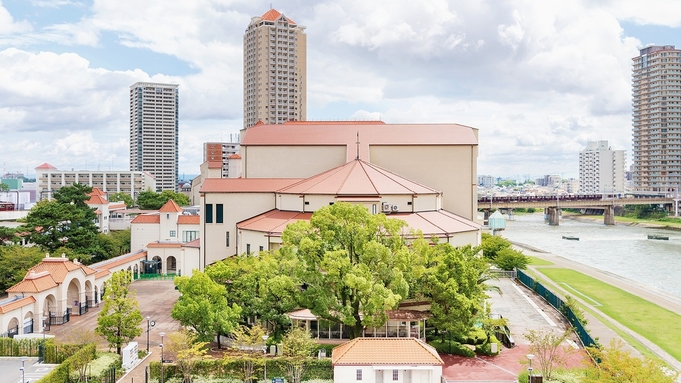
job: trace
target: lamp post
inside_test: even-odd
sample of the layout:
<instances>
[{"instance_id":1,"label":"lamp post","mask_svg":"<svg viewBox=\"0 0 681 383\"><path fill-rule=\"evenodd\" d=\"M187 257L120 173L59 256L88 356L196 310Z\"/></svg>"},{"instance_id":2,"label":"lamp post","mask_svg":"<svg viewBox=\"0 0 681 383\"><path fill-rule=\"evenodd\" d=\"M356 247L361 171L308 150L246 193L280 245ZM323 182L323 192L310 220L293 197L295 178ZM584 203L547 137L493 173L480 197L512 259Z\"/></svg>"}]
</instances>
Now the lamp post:
<instances>
[{"instance_id":1,"label":"lamp post","mask_svg":"<svg viewBox=\"0 0 681 383\"><path fill-rule=\"evenodd\" d=\"M160 332L161 340L161 344L160 342L159 346L161 349L161 383L164 383L164 350L163 339L165 335L165 333L164 332Z\"/></svg>"},{"instance_id":2,"label":"lamp post","mask_svg":"<svg viewBox=\"0 0 681 383\"><path fill-rule=\"evenodd\" d=\"M529 361L528 374L528 383L533 383L532 374L533 369L532 368L532 360L534 357L534 355L533 354L529 354L525 357L527 357Z\"/></svg>"},{"instance_id":3,"label":"lamp post","mask_svg":"<svg viewBox=\"0 0 681 383\"><path fill-rule=\"evenodd\" d=\"M268 335L263 335L262 338L264 342L264 348L263 346L264 355L263 353L264 369L264 378L265 382L267 382L267 378L266 361L267 350L267 346L266 342L268 338Z\"/></svg>"},{"instance_id":4,"label":"lamp post","mask_svg":"<svg viewBox=\"0 0 681 383\"><path fill-rule=\"evenodd\" d=\"M25 378L25 364L26 358L21 358L22 366L20 369L22 374L22 382L20 383L26 383Z\"/></svg>"}]
</instances>

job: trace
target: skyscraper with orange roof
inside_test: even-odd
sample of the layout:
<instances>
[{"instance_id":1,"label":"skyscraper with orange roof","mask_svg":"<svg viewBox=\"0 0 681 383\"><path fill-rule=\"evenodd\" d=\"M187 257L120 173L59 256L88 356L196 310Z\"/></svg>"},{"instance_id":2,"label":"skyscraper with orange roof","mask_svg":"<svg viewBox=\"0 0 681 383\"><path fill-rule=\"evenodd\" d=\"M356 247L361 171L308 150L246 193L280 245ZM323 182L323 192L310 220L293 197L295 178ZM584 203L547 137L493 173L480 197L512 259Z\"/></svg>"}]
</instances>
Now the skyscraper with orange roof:
<instances>
[{"instance_id":1,"label":"skyscraper with orange roof","mask_svg":"<svg viewBox=\"0 0 681 383\"><path fill-rule=\"evenodd\" d=\"M288 121L306 121L306 36L304 32L305 27L299 25L275 9L271 9L259 17L253 17L244 34L243 52L244 58L244 102L244 129L252 126L261 121L266 124L279 124Z\"/></svg>"}]
</instances>

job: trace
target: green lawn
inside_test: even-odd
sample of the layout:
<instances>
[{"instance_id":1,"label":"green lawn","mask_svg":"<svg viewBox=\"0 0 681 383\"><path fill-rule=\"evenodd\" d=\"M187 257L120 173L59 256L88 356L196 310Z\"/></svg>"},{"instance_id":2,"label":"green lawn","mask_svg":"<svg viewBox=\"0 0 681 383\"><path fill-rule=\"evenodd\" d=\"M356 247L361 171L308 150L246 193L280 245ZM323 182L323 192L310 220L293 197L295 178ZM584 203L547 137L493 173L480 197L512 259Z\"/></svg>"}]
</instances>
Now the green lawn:
<instances>
[{"instance_id":1,"label":"green lawn","mask_svg":"<svg viewBox=\"0 0 681 383\"><path fill-rule=\"evenodd\" d=\"M665 221L667 220L649 219L641 219L637 218L616 216L614 220L617 222L636 223L643 224L651 224L663 226L667 226L673 228L681 228L681 222L676 222L673 220ZM578 215L578 217L592 219L602 221L602 215Z\"/></svg>"},{"instance_id":2,"label":"green lawn","mask_svg":"<svg viewBox=\"0 0 681 383\"><path fill-rule=\"evenodd\" d=\"M530 265L535 266L550 266L555 264L551 262L537 257L532 256L528 256L529 259L530 257Z\"/></svg>"},{"instance_id":3,"label":"green lawn","mask_svg":"<svg viewBox=\"0 0 681 383\"><path fill-rule=\"evenodd\" d=\"M632 330L640 334L666 351L676 359L681 360L681 349L678 345L681 338L681 316L634 295L588 276L570 269L554 268L545 268L540 271L549 278L560 284L574 295L588 301L596 301L602 306L595 306L605 314L611 317ZM567 288L564 284L570 285Z\"/></svg>"}]
</instances>

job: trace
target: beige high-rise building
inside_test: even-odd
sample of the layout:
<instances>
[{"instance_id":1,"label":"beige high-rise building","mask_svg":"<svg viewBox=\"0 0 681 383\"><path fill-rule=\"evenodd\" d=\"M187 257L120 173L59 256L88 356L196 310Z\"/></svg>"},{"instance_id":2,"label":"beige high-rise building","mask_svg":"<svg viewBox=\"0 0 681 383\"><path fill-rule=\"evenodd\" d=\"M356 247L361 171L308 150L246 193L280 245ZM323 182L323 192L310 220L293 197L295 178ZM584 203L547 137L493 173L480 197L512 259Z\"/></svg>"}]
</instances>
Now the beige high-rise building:
<instances>
[{"instance_id":1,"label":"beige high-rise building","mask_svg":"<svg viewBox=\"0 0 681 383\"><path fill-rule=\"evenodd\" d=\"M611 194L620 194L625 192L625 168L626 156L624 150L612 150L607 140L587 141L587 146L579 153L579 188L581 193L590 194L600 193Z\"/></svg>"},{"instance_id":2,"label":"beige high-rise building","mask_svg":"<svg viewBox=\"0 0 681 383\"><path fill-rule=\"evenodd\" d=\"M245 32L243 45L244 65L244 128L250 127L261 121L266 124L279 124L288 121L306 121L306 36L304 32L305 27L299 25L275 9L270 9L260 17L253 17Z\"/></svg>"},{"instance_id":3,"label":"beige high-rise building","mask_svg":"<svg viewBox=\"0 0 681 383\"><path fill-rule=\"evenodd\" d=\"M139 82L130 86L130 171L147 171L155 177L157 190L170 190L177 191L178 171L178 139L179 127L178 116L179 100L178 85L154 83Z\"/></svg>"},{"instance_id":4,"label":"beige high-rise building","mask_svg":"<svg viewBox=\"0 0 681 383\"><path fill-rule=\"evenodd\" d=\"M633 58L633 178L635 189L639 191L664 192L678 191L681 184L681 52L672 45L652 46L641 49L639 56Z\"/></svg>"}]
</instances>

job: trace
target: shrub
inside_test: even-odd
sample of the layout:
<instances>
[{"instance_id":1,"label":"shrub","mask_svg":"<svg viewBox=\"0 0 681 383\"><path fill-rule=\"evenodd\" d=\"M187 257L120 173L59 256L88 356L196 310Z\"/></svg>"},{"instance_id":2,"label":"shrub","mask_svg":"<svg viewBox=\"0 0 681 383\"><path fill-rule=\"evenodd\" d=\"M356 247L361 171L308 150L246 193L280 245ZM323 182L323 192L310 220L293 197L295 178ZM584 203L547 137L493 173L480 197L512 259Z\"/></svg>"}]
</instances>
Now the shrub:
<instances>
[{"instance_id":1,"label":"shrub","mask_svg":"<svg viewBox=\"0 0 681 383\"><path fill-rule=\"evenodd\" d=\"M523 254L522 251L518 251L511 248L506 248L498 251L496 258L492 261L495 265L501 269L506 270L513 270L516 268L525 270L530 261L530 258Z\"/></svg>"},{"instance_id":2,"label":"shrub","mask_svg":"<svg viewBox=\"0 0 681 383\"><path fill-rule=\"evenodd\" d=\"M475 353L479 355L484 355L491 356L498 355L501 351L501 346L502 348L501 342L497 340L497 338L493 335L492 335L489 342L478 345L476 347ZM491 344L493 343L497 344L497 352L493 353L492 354L491 348Z\"/></svg>"},{"instance_id":3,"label":"shrub","mask_svg":"<svg viewBox=\"0 0 681 383\"><path fill-rule=\"evenodd\" d=\"M445 340L444 342L438 339L428 342L432 346L440 353L445 354L450 354L463 356L468 357L475 357L475 351L468 347L463 345L455 340Z\"/></svg>"}]
</instances>

